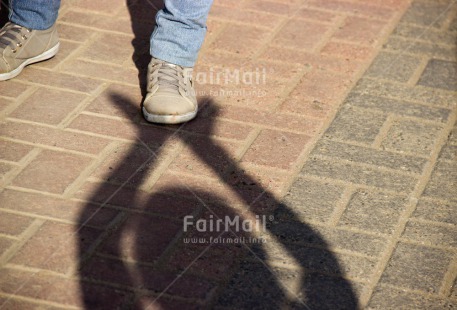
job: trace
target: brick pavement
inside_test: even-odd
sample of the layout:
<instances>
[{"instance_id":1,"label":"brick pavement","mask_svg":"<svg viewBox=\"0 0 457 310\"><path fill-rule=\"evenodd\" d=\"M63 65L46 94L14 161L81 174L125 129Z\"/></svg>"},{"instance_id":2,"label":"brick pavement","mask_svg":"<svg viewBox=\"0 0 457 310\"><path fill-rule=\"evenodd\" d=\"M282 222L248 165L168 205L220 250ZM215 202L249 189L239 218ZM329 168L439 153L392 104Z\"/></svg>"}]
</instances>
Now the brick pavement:
<instances>
[{"instance_id":1,"label":"brick pavement","mask_svg":"<svg viewBox=\"0 0 457 310\"><path fill-rule=\"evenodd\" d=\"M148 37L154 23L151 16L161 1L65 0L58 19L63 49L54 59L26 68L18 78L0 84L1 133L0 252L0 309L137 309L254 308L347 309L439 309L456 307L456 155L456 66L457 4L450 0L381 1L333 0L215 1L209 20L208 34L195 71L202 111L197 119L183 126L155 126L144 122L139 112L144 69L148 61ZM220 233L182 230L185 215L208 220L224 216L249 218L269 214L266 233L241 233L241 237L265 237L267 244L203 244L183 242L188 238L217 238ZM227 69L245 76L245 83L238 83L233 75L225 79Z\"/></svg>"}]
</instances>

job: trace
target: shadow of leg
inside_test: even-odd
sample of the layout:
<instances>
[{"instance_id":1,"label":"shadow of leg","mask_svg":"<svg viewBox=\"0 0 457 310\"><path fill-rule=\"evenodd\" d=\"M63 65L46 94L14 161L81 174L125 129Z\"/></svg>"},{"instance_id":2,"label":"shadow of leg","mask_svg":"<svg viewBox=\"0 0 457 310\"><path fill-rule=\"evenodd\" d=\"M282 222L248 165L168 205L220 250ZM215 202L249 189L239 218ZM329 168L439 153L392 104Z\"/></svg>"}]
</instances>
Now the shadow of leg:
<instances>
[{"instance_id":1,"label":"shadow of leg","mask_svg":"<svg viewBox=\"0 0 457 310\"><path fill-rule=\"evenodd\" d=\"M131 18L131 25L134 36L132 43L134 50L132 58L138 70L138 76L143 97L146 93L146 77L148 64L151 58L150 51L150 37L153 31L155 24L155 16L158 11L164 7L163 0L127 0L127 5Z\"/></svg>"},{"instance_id":2,"label":"shadow of leg","mask_svg":"<svg viewBox=\"0 0 457 310\"><path fill-rule=\"evenodd\" d=\"M7 2L1 1L0 4L0 28L4 26L9 19L8 17L9 13L9 10L7 6L6 7Z\"/></svg>"}]
</instances>

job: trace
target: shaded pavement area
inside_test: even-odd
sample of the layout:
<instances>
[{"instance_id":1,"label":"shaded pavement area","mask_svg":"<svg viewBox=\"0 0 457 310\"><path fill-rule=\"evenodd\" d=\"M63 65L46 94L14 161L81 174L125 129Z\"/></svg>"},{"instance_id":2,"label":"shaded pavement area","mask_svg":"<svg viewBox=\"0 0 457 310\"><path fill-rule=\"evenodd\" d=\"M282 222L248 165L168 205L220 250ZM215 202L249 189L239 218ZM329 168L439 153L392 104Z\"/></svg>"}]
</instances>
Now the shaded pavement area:
<instances>
[{"instance_id":1,"label":"shaded pavement area","mask_svg":"<svg viewBox=\"0 0 457 310\"><path fill-rule=\"evenodd\" d=\"M145 82L144 75L149 58L149 38L161 1L63 0L58 22L62 49L54 59L27 67L17 79L0 83L0 309L448 309L457 307L457 1L445 0L293 0L215 1L210 13L207 36L194 73L201 111L195 120L180 126L159 126L146 123L139 112ZM218 222L227 219L241 223L217 228Z\"/></svg>"}]
</instances>

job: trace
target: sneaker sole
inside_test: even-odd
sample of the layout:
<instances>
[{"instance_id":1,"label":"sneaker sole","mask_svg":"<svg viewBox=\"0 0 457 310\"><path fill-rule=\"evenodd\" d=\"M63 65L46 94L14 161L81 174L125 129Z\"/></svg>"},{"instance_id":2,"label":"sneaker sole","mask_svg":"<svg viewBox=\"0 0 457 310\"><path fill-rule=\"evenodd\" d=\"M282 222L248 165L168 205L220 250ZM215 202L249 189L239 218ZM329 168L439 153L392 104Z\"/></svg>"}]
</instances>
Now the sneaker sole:
<instances>
[{"instance_id":1,"label":"sneaker sole","mask_svg":"<svg viewBox=\"0 0 457 310\"><path fill-rule=\"evenodd\" d=\"M187 122L193 119L197 114L197 108L195 111L188 113L180 115L162 115L152 114L148 113L144 107L142 108L143 114L144 116L147 121L152 123L167 124L177 124Z\"/></svg>"},{"instance_id":2,"label":"sneaker sole","mask_svg":"<svg viewBox=\"0 0 457 310\"><path fill-rule=\"evenodd\" d=\"M55 46L41 54L32 58L30 58L26 60L17 68L10 72L6 73L0 74L0 81L3 81L11 79L15 77L21 73L24 68L28 65L46 60L51 58L55 56L59 50L60 44L61 43L57 43Z\"/></svg>"}]
</instances>

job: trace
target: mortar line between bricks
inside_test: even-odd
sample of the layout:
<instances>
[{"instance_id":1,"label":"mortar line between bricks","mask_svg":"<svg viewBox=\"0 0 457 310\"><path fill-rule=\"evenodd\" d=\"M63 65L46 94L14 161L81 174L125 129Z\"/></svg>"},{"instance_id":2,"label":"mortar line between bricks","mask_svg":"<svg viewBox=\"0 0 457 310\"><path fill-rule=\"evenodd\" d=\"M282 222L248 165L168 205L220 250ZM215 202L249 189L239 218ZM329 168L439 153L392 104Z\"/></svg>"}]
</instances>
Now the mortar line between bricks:
<instances>
[{"instance_id":1,"label":"mortar line between bricks","mask_svg":"<svg viewBox=\"0 0 457 310\"><path fill-rule=\"evenodd\" d=\"M408 288L398 286L391 284L385 283L380 284L381 287L393 288L394 289L403 291L419 295L420 296L431 299L438 299L441 297L442 299L442 297L432 293L428 293L420 290L416 290ZM449 297L446 299L453 300L457 300L457 299L456 299Z\"/></svg>"},{"instance_id":2,"label":"mortar line between bricks","mask_svg":"<svg viewBox=\"0 0 457 310\"><path fill-rule=\"evenodd\" d=\"M0 114L0 122L4 122L14 110L15 110L28 98L35 93L38 89L38 87L32 85L28 85L28 88L23 92L16 98L12 98L12 103L7 106Z\"/></svg>"},{"instance_id":3,"label":"mortar line between bricks","mask_svg":"<svg viewBox=\"0 0 457 310\"><path fill-rule=\"evenodd\" d=\"M433 249L438 249L452 254L457 255L457 249L455 246L434 244L430 242L418 241L411 239L407 237L400 237L398 241L407 244L425 247Z\"/></svg>"},{"instance_id":4,"label":"mortar line between bricks","mask_svg":"<svg viewBox=\"0 0 457 310\"><path fill-rule=\"evenodd\" d=\"M375 138L371 144L371 149L378 150L378 152L381 148L382 142L387 138L389 131L393 125L394 125L397 120L390 114L388 114L386 119L379 130Z\"/></svg>"},{"instance_id":5,"label":"mortar line between bricks","mask_svg":"<svg viewBox=\"0 0 457 310\"><path fill-rule=\"evenodd\" d=\"M136 82L137 83L131 82L133 83L124 82L117 80L112 80L104 78L91 76L92 75L87 75L73 72L69 73L69 72L64 70L60 70L56 72L72 75L76 78L82 78L96 80L102 82L107 82L115 84L133 87L138 87L138 83ZM137 74L137 70L132 68L127 68L127 70L135 71ZM114 64L110 64L110 66L114 67L118 67L112 65ZM123 67L119 67L117 68L121 68Z\"/></svg>"},{"instance_id":6,"label":"mortar line between bricks","mask_svg":"<svg viewBox=\"0 0 457 310\"><path fill-rule=\"evenodd\" d=\"M31 142L24 140L11 138L3 136L0 136L0 140L23 144L31 146L39 149L55 151L81 156L89 158L96 158L97 155L92 154L90 153L86 153L69 149L51 146L48 145Z\"/></svg>"},{"instance_id":7,"label":"mortar line between bricks","mask_svg":"<svg viewBox=\"0 0 457 310\"><path fill-rule=\"evenodd\" d=\"M344 10L333 9L323 8L318 5L314 5L311 1L309 5L307 8L317 11L325 13L330 13L336 15L340 14L344 14L348 16L361 18L388 23L392 21L392 17L390 18L382 18L372 14L374 13L360 13L349 10L346 11ZM406 10L403 8L401 8L401 10ZM346 1L339 1L342 2L348 2Z\"/></svg>"},{"instance_id":8,"label":"mortar line between bricks","mask_svg":"<svg viewBox=\"0 0 457 310\"><path fill-rule=\"evenodd\" d=\"M79 46L75 49L66 57L54 67L52 69L53 72L56 72L69 74L74 75L73 73L70 73L63 71L64 66L68 63L72 61L77 59L81 52L87 48L91 48L89 47L94 43L96 38L98 34L98 32L92 32L87 39L83 42L77 42Z\"/></svg>"},{"instance_id":9,"label":"mortar line between bricks","mask_svg":"<svg viewBox=\"0 0 457 310\"><path fill-rule=\"evenodd\" d=\"M254 59L258 59L261 54L268 49L269 45L274 39L278 33L282 30L287 23L288 22L296 17L296 16L302 7L303 8L308 1L306 0L301 3L298 3L295 7L295 13L288 15L283 15L279 14L279 15L282 19L282 21L271 31L269 36L265 39L260 48L253 54L252 58ZM251 10L249 11L257 12L259 12L255 10Z\"/></svg>"},{"instance_id":10,"label":"mortar line between bricks","mask_svg":"<svg viewBox=\"0 0 457 310\"><path fill-rule=\"evenodd\" d=\"M19 166L21 165L17 162L4 159L0 159L0 163L1 163L13 166Z\"/></svg>"},{"instance_id":11,"label":"mortar line between bricks","mask_svg":"<svg viewBox=\"0 0 457 310\"><path fill-rule=\"evenodd\" d=\"M437 42L429 39L425 39L419 38L420 39L415 39L415 42L419 43L423 43L425 44L448 48L453 48L456 46L455 45L451 43L441 42ZM408 37L406 37L399 35L393 34L389 37L406 42L410 42L412 39ZM424 28L413 24L409 24L409 26L416 27L423 29ZM396 50L394 49L388 49L388 51L396 52ZM420 54L415 53L417 54L410 54L416 56L420 56ZM405 25L408 23L402 23Z\"/></svg>"},{"instance_id":12,"label":"mortar line between bricks","mask_svg":"<svg viewBox=\"0 0 457 310\"><path fill-rule=\"evenodd\" d=\"M72 43L78 45L78 46L71 51L66 57L50 68L53 72L58 71L62 68L64 63L65 63L69 60L76 58L79 53L83 45L84 47L84 42L71 40L72 39L60 39L59 37L59 41L65 43L65 42ZM89 35L88 39L91 38L93 34ZM46 69L48 68L44 68L42 69Z\"/></svg>"},{"instance_id":13,"label":"mortar line between bricks","mask_svg":"<svg viewBox=\"0 0 457 310\"><path fill-rule=\"evenodd\" d=\"M122 145L120 141L113 142L110 143L83 169L75 180L70 184L67 187L62 194L62 198L67 199L73 196L84 184L89 176L106 160L108 156L112 154L116 149Z\"/></svg>"},{"instance_id":14,"label":"mortar line between bricks","mask_svg":"<svg viewBox=\"0 0 457 310\"><path fill-rule=\"evenodd\" d=\"M9 235L4 233L0 233L0 238L5 239L7 239L13 241L18 241L19 239L19 237L17 236ZM2 211L4 210L0 208L0 211ZM6 213L8 213L7 211Z\"/></svg>"},{"instance_id":15,"label":"mortar line between bricks","mask_svg":"<svg viewBox=\"0 0 457 310\"><path fill-rule=\"evenodd\" d=\"M3 268L13 256L17 254L17 253L28 240L33 237L33 236L42 226L45 222L45 220L39 219L34 219L32 223L19 235L19 240L11 245L0 257L0 267Z\"/></svg>"},{"instance_id":16,"label":"mortar line between bricks","mask_svg":"<svg viewBox=\"0 0 457 310\"><path fill-rule=\"evenodd\" d=\"M47 84L42 84L34 82L24 81L26 80L20 80L19 78L15 81L25 85L26 85L30 87L32 86L37 88L37 90L43 88L47 88L47 89L63 91L76 94L81 94L88 95L88 92L83 91L79 91L63 87L55 86ZM49 72L55 72L53 73L57 72L53 70L48 70L44 68L36 67L34 67L34 70L39 70ZM71 74L65 73L64 74L70 75L74 76Z\"/></svg>"},{"instance_id":17,"label":"mortar line between bricks","mask_svg":"<svg viewBox=\"0 0 457 310\"><path fill-rule=\"evenodd\" d=\"M312 49L312 53L318 55L319 53L324 47L326 45L330 42L332 38L345 23L347 18L347 15L343 13L343 14L339 13L336 19L322 36L315 46Z\"/></svg>"},{"instance_id":18,"label":"mortar line between bricks","mask_svg":"<svg viewBox=\"0 0 457 310\"><path fill-rule=\"evenodd\" d=\"M160 178L163 175L167 172L169 167L174 160L179 156L184 147L184 145L180 139L176 146L171 146L174 148L167 152L167 148L163 147L164 149L159 156L154 157L154 161L155 167L150 171L152 172L150 176L146 178L139 188L144 190L149 193L152 193L154 186ZM165 157L159 160L160 156L165 154L163 153L167 153Z\"/></svg>"},{"instance_id":19,"label":"mortar line between bricks","mask_svg":"<svg viewBox=\"0 0 457 310\"><path fill-rule=\"evenodd\" d=\"M78 114L83 115L85 115L94 117L107 119L116 121L123 122L125 123L126 119L125 117L118 116L106 114L83 110ZM135 121L133 119L131 123L135 123ZM108 87L112 85L111 83ZM68 125L70 125L69 123Z\"/></svg>"},{"instance_id":20,"label":"mortar line between bricks","mask_svg":"<svg viewBox=\"0 0 457 310\"><path fill-rule=\"evenodd\" d=\"M235 160L237 162L241 161L241 160L246 153L250 147L254 142L260 134L261 130L260 128L254 128L256 129L252 130L242 145L242 146L239 150Z\"/></svg>"},{"instance_id":21,"label":"mortar line between bricks","mask_svg":"<svg viewBox=\"0 0 457 310\"><path fill-rule=\"evenodd\" d=\"M51 270L34 267L12 263L8 263L5 265L5 269L11 269L24 272L30 273L34 273L42 275L46 275L56 277L63 279L78 279L76 278L68 275L68 274ZM19 296L21 295L17 295L15 296Z\"/></svg>"},{"instance_id":22,"label":"mortar line between bricks","mask_svg":"<svg viewBox=\"0 0 457 310\"><path fill-rule=\"evenodd\" d=\"M420 62L418 66L416 68L413 73L405 84L412 87L416 85L423 73L431 57L427 56L424 56L420 57Z\"/></svg>"},{"instance_id":23,"label":"mortar line between bricks","mask_svg":"<svg viewBox=\"0 0 457 310\"><path fill-rule=\"evenodd\" d=\"M115 18L117 13L117 11L112 13L107 13L100 10L96 10L96 11L79 7L69 7L65 13L70 12L84 13L87 14L98 15L106 17L110 17ZM64 16L63 14L62 16Z\"/></svg>"},{"instance_id":24,"label":"mortar line between bricks","mask_svg":"<svg viewBox=\"0 0 457 310\"><path fill-rule=\"evenodd\" d=\"M37 299L31 297L21 296L11 294L1 293L0 291L0 297L3 297L9 300L9 299L18 301L27 302L47 307L53 307L64 310L69 309L80 310L81 308L65 304L65 305L54 302ZM0 305L0 309L2 309L5 304L6 306L8 302L7 300L4 304Z\"/></svg>"},{"instance_id":25,"label":"mortar line between bricks","mask_svg":"<svg viewBox=\"0 0 457 310\"><path fill-rule=\"evenodd\" d=\"M445 128L438 137L429 160L429 164L424 167L422 175L418 180L413 191L409 194L409 200L404 211L400 215L399 220L389 241L375 268L375 271L371 277L370 284L365 292L361 297L361 303L363 306L367 306L370 299L376 286L379 282L386 268L407 225L409 219L415 210L418 202L429 180L438 160L439 153L440 153L447 140L448 135L452 130L457 118L457 110L450 114Z\"/></svg>"},{"instance_id":26,"label":"mortar line between bricks","mask_svg":"<svg viewBox=\"0 0 457 310\"><path fill-rule=\"evenodd\" d=\"M413 116L398 114L390 112L387 113L383 111L378 110L371 108L353 106L350 107L354 110L358 110L363 112L367 112L368 111L373 114L385 115L389 115L396 120L408 120L422 123L423 124L438 125L442 127L446 122L447 121L431 120L427 119Z\"/></svg>"},{"instance_id":27,"label":"mortar line between bricks","mask_svg":"<svg viewBox=\"0 0 457 310\"><path fill-rule=\"evenodd\" d=\"M414 178L418 178L422 174L413 172L399 170L395 168L382 167L376 164L370 164L362 162L349 160L350 159L343 159L336 157L318 154L312 154L313 158L321 159L327 161L331 161L334 163L344 164L348 164L351 166L357 166L366 168L370 168L376 171L384 172L392 174L396 174L404 176L408 176Z\"/></svg>"},{"instance_id":28,"label":"mortar line between bricks","mask_svg":"<svg viewBox=\"0 0 457 310\"><path fill-rule=\"evenodd\" d=\"M457 230L457 225L453 223L443 222L431 220L415 217L411 217L410 220L411 222L415 222L419 223L432 225L435 226L448 228L452 228Z\"/></svg>"},{"instance_id":29,"label":"mortar line between bricks","mask_svg":"<svg viewBox=\"0 0 457 310\"><path fill-rule=\"evenodd\" d=\"M447 297L449 297L451 294L453 286L456 280L457 274L457 253L455 250L453 259L450 263L447 270L444 275L438 294Z\"/></svg>"},{"instance_id":30,"label":"mortar line between bricks","mask_svg":"<svg viewBox=\"0 0 457 310\"><path fill-rule=\"evenodd\" d=\"M73 110L69 112L66 116L56 127L60 129L63 129L70 125L71 122L78 117L81 112L88 106L100 95L109 87L109 85L105 83L103 83L94 90L91 94L91 95L83 99Z\"/></svg>"},{"instance_id":31,"label":"mortar line between bricks","mask_svg":"<svg viewBox=\"0 0 457 310\"><path fill-rule=\"evenodd\" d=\"M359 283L363 284L367 283L363 279L355 276L342 275L330 272L323 271L322 269L304 268L303 267L303 271L306 273L314 273L331 277L337 279L342 279ZM301 271L302 269L279 260L277 261L272 261L268 260L265 262L267 262L272 265L271 266L283 269L285 269L293 271ZM252 258L248 258L247 261L253 261Z\"/></svg>"},{"instance_id":32,"label":"mortar line between bricks","mask_svg":"<svg viewBox=\"0 0 457 310\"><path fill-rule=\"evenodd\" d=\"M42 215L34 213L29 212L19 211L12 209L0 208L0 211L6 213L23 216L36 219L40 219L44 221L49 221L54 222L71 225L77 225L76 221L67 220L65 219L57 218L50 216ZM91 225L86 225L89 227L100 229L100 227ZM117 208L111 208L114 209L119 211L119 209ZM18 240L17 238L13 238L14 240ZM86 202L84 201L80 200L82 201L80 202Z\"/></svg>"},{"instance_id":33,"label":"mortar line between bricks","mask_svg":"<svg viewBox=\"0 0 457 310\"><path fill-rule=\"evenodd\" d=\"M440 28L439 26L439 31L444 31L449 30L450 25L455 17L457 16L457 7L455 7L449 11L452 13L448 14L448 15L444 22L442 24ZM455 0L453 4L453 5L457 4L457 3Z\"/></svg>"},{"instance_id":34,"label":"mortar line between bricks","mask_svg":"<svg viewBox=\"0 0 457 310\"><path fill-rule=\"evenodd\" d=\"M125 59L124 61L114 62L110 61L98 60L93 59L82 56L78 57L76 57L76 60L84 61L85 62L90 63L107 66L118 68L122 68L132 70L136 70L136 68L135 67L126 65L126 63L128 64L132 64L133 60L132 60L128 58L132 58L130 56Z\"/></svg>"},{"instance_id":35,"label":"mortar line between bricks","mask_svg":"<svg viewBox=\"0 0 457 310\"><path fill-rule=\"evenodd\" d=\"M329 138L325 137L327 138L322 139L322 141L327 141L340 143L358 147L367 148L367 149L380 151L379 149L373 146L373 144L368 144L362 143L352 140L345 140L332 137L333 138ZM405 151L400 151L393 149L383 149L382 152L388 153L405 156L406 157L410 157L423 159L428 160L428 157L423 155L412 153Z\"/></svg>"},{"instance_id":36,"label":"mortar line between bricks","mask_svg":"<svg viewBox=\"0 0 457 310\"><path fill-rule=\"evenodd\" d=\"M257 24L253 24L253 23L236 20L215 16L214 17L213 15L212 20L221 23L227 23L239 26L246 26L255 28L261 30L266 30L270 27Z\"/></svg>"},{"instance_id":37,"label":"mortar line between bricks","mask_svg":"<svg viewBox=\"0 0 457 310\"><path fill-rule=\"evenodd\" d=\"M120 225L127 220L129 216L129 212L123 212L121 211L106 225L100 234L92 243L86 251L81 255L79 257L77 264L74 268L70 268L68 272L65 273L66 276L78 278L79 268L84 268L88 260L95 254L97 250L112 234L116 227Z\"/></svg>"},{"instance_id":38,"label":"mortar line between bricks","mask_svg":"<svg viewBox=\"0 0 457 310\"><path fill-rule=\"evenodd\" d=\"M65 62L70 61L74 59L79 55L80 51L88 47L95 41L97 33L93 33L82 43L80 42L78 47L68 56L63 61L59 63L59 67L55 67L51 69L43 68L38 67L37 69L40 69L45 71L56 72L70 75L77 79L78 80L84 85L86 85L86 82L82 79L80 79L80 76L76 75L75 74L62 71L61 68L64 64ZM92 77L86 77L92 80L94 80L94 78ZM48 85L46 85L47 87L51 88L54 86ZM65 87L63 89L68 91ZM88 93L86 92L82 92L86 94Z\"/></svg>"},{"instance_id":39,"label":"mortar line between bricks","mask_svg":"<svg viewBox=\"0 0 457 310\"><path fill-rule=\"evenodd\" d=\"M338 200L334 209L330 217L327 222L328 226L336 228L337 227L340 220L342 216L350 202L353 196L357 189L355 186L351 185L346 187L345 187L343 192L341 196Z\"/></svg>"},{"instance_id":40,"label":"mortar line between bricks","mask_svg":"<svg viewBox=\"0 0 457 310\"><path fill-rule=\"evenodd\" d=\"M373 49L373 43L357 42L352 41L347 39L341 38L332 38L332 42L339 43L347 44L350 45L364 48L368 48ZM343 54L342 56L330 54L327 56L330 56L334 58L342 59L346 59ZM360 60L360 62L365 62L364 60Z\"/></svg>"},{"instance_id":41,"label":"mortar line between bricks","mask_svg":"<svg viewBox=\"0 0 457 310\"><path fill-rule=\"evenodd\" d=\"M357 186L357 188L370 191L373 191L377 193L382 193L396 195L408 196L409 192L394 190L393 190L386 188L381 188L364 184L354 183L338 179L334 179L329 177L325 177L307 174L300 174L300 177L306 179L313 181L324 182L326 182L333 185L342 186L348 186L352 185Z\"/></svg>"},{"instance_id":42,"label":"mortar line between bricks","mask_svg":"<svg viewBox=\"0 0 457 310\"><path fill-rule=\"evenodd\" d=\"M26 155L19 161L19 165L4 177L2 181L2 187L6 187L11 184L11 183L28 165L39 156L42 151L41 149L35 148L34 148Z\"/></svg>"},{"instance_id":43,"label":"mortar line between bricks","mask_svg":"<svg viewBox=\"0 0 457 310\"><path fill-rule=\"evenodd\" d=\"M380 77L367 76L363 76L363 79L372 80L382 83L387 84L391 84L402 87L405 87L405 84L403 82L399 82L394 80L384 79ZM415 85L416 88L420 88L431 91L435 91L440 93L444 93L453 96L457 94L457 91L453 91L444 89L439 89L422 85ZM431 107L441 107L434 104L429 104L426 102L414 100L410 98L406 99L402 99L409 102L421 104L423 105L427 105ZM357 90L353 91L357 93L362 93L361 91Z\"/></svg>"}]
</instances>

